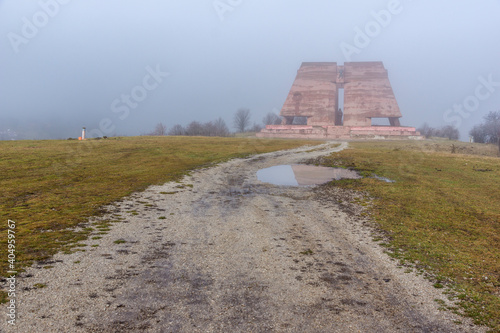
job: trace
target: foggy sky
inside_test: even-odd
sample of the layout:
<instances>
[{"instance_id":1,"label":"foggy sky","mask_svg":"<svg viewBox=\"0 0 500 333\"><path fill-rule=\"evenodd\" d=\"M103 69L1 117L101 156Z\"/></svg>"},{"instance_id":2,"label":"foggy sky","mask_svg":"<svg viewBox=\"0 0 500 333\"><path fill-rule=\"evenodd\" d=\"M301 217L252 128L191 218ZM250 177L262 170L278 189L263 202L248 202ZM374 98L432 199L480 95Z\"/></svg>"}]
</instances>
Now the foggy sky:
<instances>
[{"instance_id":1,"label":"foggy sky","mask_svg":"<svg viewBox=\"0 0 500 333\"><path fill-rule=\"evenodd\" d=\"M23 138L39 139L78 137L82 126L100 131L105 135L138 135L150 132L159 121L170 127L178 123L185 125L193 120L207 121L222 117L231 126L233 113L240 107L250 108L253 122L260 123L267 112L279 112L302 62L383 61L403 115L402 125L418 127L427 121L431 126L456 125L465 139L470 128L490 111L500 110L500 0L473 1L467 0L386 0L378 1L302 0L48 0L32 1L0 0L0 132L10 129L23 131Z\"/></svg>"}]
</instances>

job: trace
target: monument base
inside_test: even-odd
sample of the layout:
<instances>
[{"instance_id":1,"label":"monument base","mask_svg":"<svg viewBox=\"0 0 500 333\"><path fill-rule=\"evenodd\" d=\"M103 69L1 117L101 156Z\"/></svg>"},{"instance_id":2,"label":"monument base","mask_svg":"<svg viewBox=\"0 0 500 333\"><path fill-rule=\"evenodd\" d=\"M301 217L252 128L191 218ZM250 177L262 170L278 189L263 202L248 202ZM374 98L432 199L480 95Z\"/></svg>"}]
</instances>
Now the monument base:
<instances>
[{"instance_id":1,"label":"monument base","mask_svg":"<svg viewBox=\"0 0 500 333\"><path fill-rule=\"evenodd\" d=\"M323 125L324 126L300 125L268 125L261 132L257 133L256 137L267 138L283 138L306 139L323 139L327 140L342 139L406 139L421 140L425 138L413 127L391 126L364 126L360 127Z\"/></svg>"}]
</instances>

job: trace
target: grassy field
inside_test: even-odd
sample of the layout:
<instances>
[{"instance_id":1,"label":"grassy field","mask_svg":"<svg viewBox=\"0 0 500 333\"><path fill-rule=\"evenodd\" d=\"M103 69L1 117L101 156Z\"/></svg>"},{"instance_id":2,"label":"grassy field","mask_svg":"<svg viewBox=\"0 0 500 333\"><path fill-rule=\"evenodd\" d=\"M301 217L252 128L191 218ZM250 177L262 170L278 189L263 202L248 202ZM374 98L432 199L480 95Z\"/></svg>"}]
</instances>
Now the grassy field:
<instances>
[{"instance_id":1,"label":"grassy field","mask_svg":"<svg viewBox=\"0 0 500 333\"><path fill-rule=\"evenodd\" d=\"M0 275L5 277L7 269L7 223L9 219L16 222L16 263L18 270L36 260L42 260L59 251L71 251L78 247L77 242L86 238L92 230L88 228L77 232L70 229L87 220L89 216L99 215L101 207L136 191L140 191L153 184L159 184L178 179L193 169L237 157L313 144L318 142L291 140L265 140L245 138L153 137L132 137L101 140L74 141L0 141L0 234Z\"/></svg>"},{"instance_id":2,"label":"grassy field","mask_svg":"<svg viewBox=\"0 0 500 333\"><path fill-rule=\"evenodd\" d=\"M450 310L470 316L479 324L486 324L500 332L500 160L497 147L484 145L441 141L401 142L355 142L350 144L351 148L321 160L323 165L338 166L355 169L367 176L375 174L397 181L391 184L371 178L333 182L330 186L339 186L367 192L372 199L365 202L370 214L387 236L377 239L389 248L390 254L421 273L429 272L436 288L445 288L449 296L459 301L460 306Z\"/></svg>"},{"instance_id":3,"label":"grassy field","mask_svg":"<svg viewBox=\"0 0 500 333\"><path fill-rule=\"evenodd\" d=\"M478 324L487 324L500 332L500 163L497 147L491 146L442 141L352 142L349 149L321 160L324 165L354 168L366 175L376 174L395 180L394 184L369 178L334 182L330 185L365 191L370 197L364 204L385 234L380 240L389 250L390 254L406 263L407 267L425 274L430 273L436 288L442 288L460 302L460 306L451 310L471 316ZM263 140L244 138L135 137L84 141L0 141L0 221L0 259L0 274L5 276L7 269L7 219L16 221L16 241L17 269L37 260L42 260L59 251L83 250L78 248L78 241L86 239L92 230L86 229L75 232L72 228L87 220L89 216L100 215L101 207L136 191L140 191L151 185L178 179L191 170L236 157L313 144L313 141L281 140Z\"/></svg>"}]
</instances>

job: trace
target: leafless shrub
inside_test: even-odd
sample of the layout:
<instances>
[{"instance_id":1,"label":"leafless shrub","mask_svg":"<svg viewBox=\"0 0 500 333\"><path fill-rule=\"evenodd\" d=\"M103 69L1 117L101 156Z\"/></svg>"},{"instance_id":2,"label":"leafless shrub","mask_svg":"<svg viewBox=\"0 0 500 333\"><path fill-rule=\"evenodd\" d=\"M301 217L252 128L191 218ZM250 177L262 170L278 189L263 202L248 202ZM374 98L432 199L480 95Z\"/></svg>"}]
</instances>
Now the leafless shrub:
<instances>
[{"instance_id":1,"label":"leafless shrub","mask_svg":"<svg viewBox=\"0 0 500 333\"><path fill-rule=\"evenodd\" d=\"M421 134L427 138L434 137L438 137L447 138L451 140L458 140L460 136L459 130L458 129L454 127L449 125L441 127L442 128L434 128L430 126L426 123L424 123L421 127L417 129Z\"/></svg>"},{"instance_id":2,"label":"leafless shrub","mask_svg":"<svg viewBox=\"0 0 500 333\"><path fill-rule=\"evenodd\" d=\"M168 132L168 135L173 136L181 136L186 135L186 132L183 126L179 124L175 124Z\"/></svg>"},{"instance_id":3,"label":"leafless shrub","mask_svg":"<svg viewBox=\"0 0 500 333\"><path fill-rule=\"evenodd\" d=\"M163 136L167 134L167 127L163 124L161 122L157 124L153 132L149 133L149 135L154 136Z\"/></svg>"},{"instance_id":4,"label":"leafless shrub","mask_svg":"<svg viewBox=\"0 0 500 333\"><path fill-rule=\"evenodd\" d=\"M483 143L490 143L494 144L498 143L500 148L500 140L499 142L500 134L500 111L490 111L484 118L484 123L474 126L468 134L474 138L474 142Z\"/></svg>"},{"instance_id":5,"label":"leafless shrub","mask_svg":"<svg viewBox=\"0 0 500 333\"><path fill-rule=\"evenodd\" d=\"M181 125L178 124L173 126L167 134L173 136L177 135L194 136L211 136L226 137L230 135L230 132L226 124L222 118L218 118L217 120L205 123L201 123L197 121L193 121L185 128Z\"/></svg>"},{"instance_id":6,"label":"leafless shrub","mask_svg":"<svg viewBox=\"0 0 500 333\"><path fill-rule=\"evenodd\" d=\"M246 108L242 108L238 109L234 116L233 123L234 127L236 128L238 132L245 132L247 128L250 124L250 110Z\"/></svg>"}]
</instances>

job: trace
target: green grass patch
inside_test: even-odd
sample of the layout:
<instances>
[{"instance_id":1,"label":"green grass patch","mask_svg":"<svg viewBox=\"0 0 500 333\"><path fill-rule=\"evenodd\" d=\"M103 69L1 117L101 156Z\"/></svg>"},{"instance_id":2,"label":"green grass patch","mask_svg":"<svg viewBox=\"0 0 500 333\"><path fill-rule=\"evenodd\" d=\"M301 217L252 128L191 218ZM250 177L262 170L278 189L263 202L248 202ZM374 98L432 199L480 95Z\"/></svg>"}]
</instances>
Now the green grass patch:
<instances>
[{"instance_id":1,"label":"green grass patch","mask_svg":"<svg viewBox=\"0 0 500 333\"><path fill-rule=\"evenodd\" d=\"M399 141L395 142L352 142L349 149L323 159L322 164L328 166L342 166L362 171L368 177L374 174L392 179L396 183L387 183L371 178L335 182L330 186L340 186L351 189L365 191L372 199L371 205L367 205L370 214L388 237L383 245L393 249L401 249L391 254L406 264L413 262L417 271L424 269L439 278L434 278L435 288L450 287L458 300L463 313L473 318L476 323L488 325L500 331L500 160L489 146L444 141L439 142L427 141L420 142ZM451 153L450 148L453 143L463 154Z\"/></svg>"},{"instance_id":2,"label":"green grass patch","mask_svg":"<svg viewBox=\"0 0 500 333\"><path fill-rule=\"evenodd\" d=\"M126 243L126 241L122 239L117 239L119 240L116 240L112 243L119 244Z\"/></svg>"},{"instance_id":3,"label":"green grass patch","mask_svg":"<svg viewBox=\"0 0 500 333\"><path fill-rule=\"evenodd\" d=\"M34 261L47 259L57 252L71 253L76 250L68 245L87 239L92 231L87 225L89 216L101 215L106 212L102 207L149 186L177 180L192 170L213 165L229 159L319 143L305 140L268 140L252 138L155 137L129 137L97 140L0 141L0 186L2 192L0 202L0 258L7 258L7 219L16 221L16 262L18 270ZM8 261L0 260L0 275L6 276ZM109 230L108 224L101 227L93 226L103 234ZM70 229L80 225L84 229L77 232ZM193 187L190 183L184 187Z\"/></svg>"}]
</instances>

